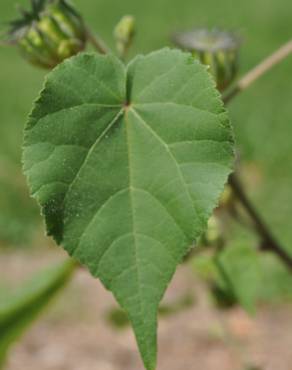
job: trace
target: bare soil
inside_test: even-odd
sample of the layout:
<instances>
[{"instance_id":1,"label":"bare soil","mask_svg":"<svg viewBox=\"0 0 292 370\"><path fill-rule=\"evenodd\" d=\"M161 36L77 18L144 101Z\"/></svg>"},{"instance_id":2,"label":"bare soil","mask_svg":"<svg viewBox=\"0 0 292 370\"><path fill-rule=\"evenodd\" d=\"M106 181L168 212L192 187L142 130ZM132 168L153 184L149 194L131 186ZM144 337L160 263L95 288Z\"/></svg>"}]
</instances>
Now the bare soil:
<instances>
[{"instance_id":1,"label":"bare soil","mask_svg":"<svg viewBox=\"0 0 292 370\"><path fill-rule=\"evenodd\" d=\"M292 305L278 305L259 308L256 317L252 318L239 308L226 311L214 309L201 282L197 281L189 266L184 266L179 268L167 292L164 302L171 305L188 293L195 297L195 304L173 315L159 318L159 339L158 370L242 370L251 365L262 370L292 370ZM64 292L56 298L52 305L14 347L10 354L6 370L143 370L132 331L129 327L122 330L114 327L106 318L109 310L116 306L113 296L104 289L102 285L85 271L80 269ZM63 252L55 249L48 252L34 253L14 252L1 255L0 264L1 278L16 284L42 267L62 258Z\"/></svg>"}]
</instances>

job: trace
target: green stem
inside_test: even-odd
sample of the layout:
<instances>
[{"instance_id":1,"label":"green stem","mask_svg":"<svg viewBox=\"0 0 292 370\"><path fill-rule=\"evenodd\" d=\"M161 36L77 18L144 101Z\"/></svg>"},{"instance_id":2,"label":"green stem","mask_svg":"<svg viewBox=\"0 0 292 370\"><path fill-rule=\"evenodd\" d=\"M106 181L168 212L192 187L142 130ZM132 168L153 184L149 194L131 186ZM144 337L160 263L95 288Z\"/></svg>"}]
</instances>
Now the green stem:
<instances>
[{"instance_id":1,"label":"green stem","mask_svg":"<svg viewBox=\"0 0 292 370\"><path fill-rule=\"evenodd\" d=\"M97 35L93 33L89 27L87 27L87 35L88 39L97 51L102 54L106 54L110 52L109 48L108 48L103 40Z\"/></svg>"}]
</instances>

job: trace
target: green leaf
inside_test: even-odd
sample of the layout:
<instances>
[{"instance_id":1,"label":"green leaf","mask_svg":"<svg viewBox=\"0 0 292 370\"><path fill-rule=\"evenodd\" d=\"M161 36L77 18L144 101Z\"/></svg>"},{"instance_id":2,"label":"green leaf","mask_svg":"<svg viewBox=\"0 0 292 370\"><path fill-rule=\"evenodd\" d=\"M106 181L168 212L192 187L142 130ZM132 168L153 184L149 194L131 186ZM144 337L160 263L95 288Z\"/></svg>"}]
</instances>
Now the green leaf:
<instances>
[{"instance_id":1,"label":"green leaf","mask_svg":"<svg viewBox=\"0 0 292 370\"><path fill-rule=\"evenodd\" d=\"M275 254L271 252L261 253L260 265L261 273L261 288L259 292L259 301L266 303L283 303L283 301L292 302L292 277L291 272Z\"/></svg>"},{"instance_id":2,"label":"green leaf","mask_svg":"<svg viewBox=\"0 0 292 370\"><path fill-rule=\"evenodd\" d=\"M192 264L196 273L212 286L214 294L221 293L220 297L216 296L217 301L221 306L229 304L223 299L229 299L231 304L238 303L250 313L253 314L256 309L256 304L261 303L283 303L283 301L291 302L292 298L291 286L292 284L292 277L290 272L274 254L269 252L260 253L256 252L256 245L250 248L239 244L238 246L225 248L227 253L223 252L221 256L221 264L216 263L214 256L203 254L196 256L192 259Z\"/></svg>"},{"instance_id":3,"label":"green leaf","mask_svg":"<svg viewBox=\"0 0 292 370\"><path fill-rule=\"evenodd\" d=\"M159 306L158 312L159 316L163 317L170 316L188 308L192 306L195 302L194 296L187 294L175 302L171 304L163 304ZM129 320L127 315L122 309L118 308L113 308L109 310L106 316L107 319L111 325L118 329L121 329L125 327L129 324Z\"/></svg>"},{"instance_id":4,"label":"green leaf","mask_svg":"<svg viewBox=\"0 0 292 370\"><path fill-rule=\"evenodd\" d=\"M205 68L193 59L190 54L174 50L165 49L146 56L139 56L126 67L113 55L82 54L63 63L49 75L42 93L35 106L25 131L24 167L32 193L41 205L49 234L79 261L88 267L93 275L100 278L106 288L112 291L132 322L146 369L153 370L156 365L156 338L158 305L178 265L193 243L201 234L224 186L233 162L233 140L227 114L212 81Z\"/></svg>"},{"instance_id":5,"label":"green leaf","mask_svg":"<svg viewBox=\"0 0 292 370\"><path fill-rule=\"evenodd\" d=\"M222 274L222 268L217 268L219 267L214 254L210 254L208 250L208 254L199 254L192 258L192 265L196 274L205 281L207 282L210 289L210 295L214 302L217 307L225 309L232 307L239 302L235 296L233 288L230 283L230 281L226 279L226 273Z\"/></svg>"},{"instance_id":6,"label":"green leaf","mask_svg":"<svg viewBox=\"0 0 292 370\"><path fill-rule=\"evenodd\" d=\"M34 276L32 280L25 284L14 293L4 294L0 294L0 367L4 363L8 349L23 333L39 314L48 304L55 295L58 292L64 287L74 270L76 263L70 260L66 261L49 268Z\"/></svg>"},{"instance_id":7,"label":"green leaf","mask_svg":"<svg viewBox=\"0 0 292 370\"><path fill-rule=\"evenodd\" d=\"M261 285L261 268L259 256L255 248L243 244L239 244L234 246L228 247L215 258L215 264L222 279L225 283L227 288L232 292L235 298L242 307L251 314L255 314L257 299L258 301Z\"/></svg>"}]
</instances>

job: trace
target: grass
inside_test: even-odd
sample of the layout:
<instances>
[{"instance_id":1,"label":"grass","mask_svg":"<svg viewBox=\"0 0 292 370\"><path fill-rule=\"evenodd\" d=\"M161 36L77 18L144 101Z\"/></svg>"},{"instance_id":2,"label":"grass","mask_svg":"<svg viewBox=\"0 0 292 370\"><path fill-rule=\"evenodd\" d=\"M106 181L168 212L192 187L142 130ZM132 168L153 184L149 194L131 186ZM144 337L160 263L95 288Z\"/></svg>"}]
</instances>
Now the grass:
<instances>
[{"instance_id":1,"label":"grass","mask_svg":"<svg viewBox=\"0 0 292 370\"><path fill-rule=\"evenodd\" d=\"M119 2L115 0L75 0L76 4L92 28L99 32L112 47L112 28L123 14L132 14L137 17L138 33L132 55L141 52L145 53L169 44L169 36L173 31L201 26L222 27L238 31L244 37L241 56L241 69L243 73L291 37L290 30L292 7L292 0L222 0L218 2L211 0L149 0L145 2L126 0ZM292 252L292 230L290 223L292 212L292 195L291 191L292 175L292 126L291 122L292 112L292 85L289 81L292 70L292 57L285 61L235 100L230 108L241 158L246 168L253 168L254 180L248 171L247 181L250 194L282 243ZM29 200L20 168L22 129L32 104L42 85L44 72L28 65L21 59L15 49L0 47L0 183L10 183L13 188L19 183L23 193L17 206L1 203L1 229L5 230L5 224L16 220L17 224L30 225L40 219L36 215L33 201ZM15 13L12 0L2 0L0 4L0 23L9 20ZM7 186L0 186L0 201L7 196ZM32 209L26 212L18 211L23 207ZM29 1L17 1L24 6ZM20 231L12 228L11 235Z\"/></svg>"}]
</instances>

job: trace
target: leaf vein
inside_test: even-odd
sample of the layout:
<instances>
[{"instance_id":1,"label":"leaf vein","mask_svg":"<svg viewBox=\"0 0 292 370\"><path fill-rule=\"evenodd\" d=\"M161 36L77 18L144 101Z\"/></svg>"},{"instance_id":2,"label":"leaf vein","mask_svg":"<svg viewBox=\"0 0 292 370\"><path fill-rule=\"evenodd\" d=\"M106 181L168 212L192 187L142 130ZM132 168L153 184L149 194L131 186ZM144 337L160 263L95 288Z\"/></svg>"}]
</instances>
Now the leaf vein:
<instances>
[{"instance_id":1,"label":"leaf vein","mask_svg":"<svg viewBox=\"0 0 292 370\"><path fill-rule=\"evenodd\" d=\"M200 214L197 208L196 207L187 187L186 183L180 168L179 164L173 154L169 148L167 143L153 130L135 110L131 108L131 110L145 127L157 138L166 149L172 159L178 170L178 173L182 183L186 191L186 193L190 201L190 203L193 209L197 215L201 223L202 219Z\"/></svg>"}]
</instances>

